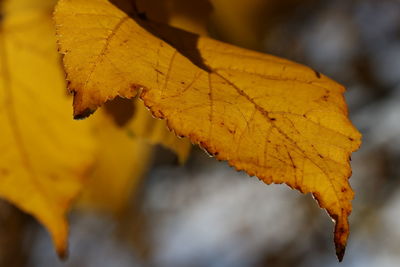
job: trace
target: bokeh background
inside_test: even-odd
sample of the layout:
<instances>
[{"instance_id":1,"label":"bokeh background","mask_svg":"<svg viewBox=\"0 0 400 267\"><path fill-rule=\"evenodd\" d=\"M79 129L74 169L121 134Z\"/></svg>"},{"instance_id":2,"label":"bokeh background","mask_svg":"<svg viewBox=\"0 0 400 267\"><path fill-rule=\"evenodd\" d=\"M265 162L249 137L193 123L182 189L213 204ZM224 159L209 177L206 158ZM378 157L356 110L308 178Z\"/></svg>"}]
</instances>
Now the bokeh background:
<instances>
[{"instance_id":1,"label":"bokeh background","mask_svg":"<svg viewBox=\"0 0 400 267\"><path fill-rule=\"evenodd\" d=\"M202 150L195 148L188 162L183 166L177 164L176 156L160 147L149 171L124 211L118 215L77 209L71 212L70 256L66 262L60 262L54 252L48 233L30 217L4 202L0 202L0 266L15 267L25 266L40 267L123 267L138 266L181 267L302 266L400 266L400 0L213 0L209 2L197 0L202 7L197 14L199 20L207 22L208 33L215 38L304 63L342 83L349 89L346 95L352 121L363 134L363 147L352 156L353 173L351 183L356 192L353 212L350 218L351 234L344 261L339 264L335 256L333 241L333 224L326 213L320 209L310 195L303 195L282 185L267 186L256 179L235 171L225 164L208 157ZM195 15L182 7L181 17ZM209 17L200 12L214 7ZM170 2L163 7L174 8Z\"/></svg>"}]
</instances>

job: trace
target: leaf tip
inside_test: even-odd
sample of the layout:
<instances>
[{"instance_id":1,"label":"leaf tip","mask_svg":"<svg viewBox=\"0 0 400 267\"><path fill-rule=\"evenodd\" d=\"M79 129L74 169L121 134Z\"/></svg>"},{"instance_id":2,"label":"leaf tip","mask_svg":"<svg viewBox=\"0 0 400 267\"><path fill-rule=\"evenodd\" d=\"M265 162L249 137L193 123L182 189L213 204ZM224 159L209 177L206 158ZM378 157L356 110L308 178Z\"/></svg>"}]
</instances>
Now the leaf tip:
<instances>
[{"instance_id":1,"label":"leaf tip","mask_svg":"<svg viewBox=\"0 0 400 267\"><path fill-rule=\"evenodd\" d=\"M68 241L68 237L69 227L67 221L63 220L62 221L59 226L61 227L59 228L49 228L54 244L55 250L59 259L65 262L68 258L68 246L69 248ZM56 226L58 225L53 225Z\"/></svg>"},{"instance_id":2,"label":"leaf tip","mask_svg":"<svg viewBox=\"0 0 400 267\"><path fill-rule=\"evenodd\" d=\"M341 244L336 244L336 255L340 263L341 262L342 262L345 252L346 248L346 246Z\"/></svg>"},{"instance_id":3,"label":"leaf tip","mask_svg":"<svg viewBox=\"0 0 400 267\"><path fill-rule=\"evenodd\" d=\"M93 114L96 110L94 109L87 108L82 111L75 111L74 114L74 119L77 120L82 120L87 118Z\"/></svg>"},{"instance_id":4,"label":"leaf tip","mask_svg":"<svg viewBox=\"0 0 400 267\"><path fill-rule=\"evenodd\" d=\"M68 249L65 247L61 249L57 249L57 254L58 256L61 261L65 261L68 260L69 252L68 254Z\"/></svg>"},{"instance_id":5,"label":"leaf tip","mask_svg":"<svg viewBox=\"0 0 400 267\"><path fill-rule=\"evenodd\" d=\"M345 222L341 222L336 219L336 223L334 237L334 241L336 250L336 254L339 261L340 262L342 262L345 253L347 242L347 240L349 235L349 231L347 219L346 217Z\"/></svg>"}]
</instances>

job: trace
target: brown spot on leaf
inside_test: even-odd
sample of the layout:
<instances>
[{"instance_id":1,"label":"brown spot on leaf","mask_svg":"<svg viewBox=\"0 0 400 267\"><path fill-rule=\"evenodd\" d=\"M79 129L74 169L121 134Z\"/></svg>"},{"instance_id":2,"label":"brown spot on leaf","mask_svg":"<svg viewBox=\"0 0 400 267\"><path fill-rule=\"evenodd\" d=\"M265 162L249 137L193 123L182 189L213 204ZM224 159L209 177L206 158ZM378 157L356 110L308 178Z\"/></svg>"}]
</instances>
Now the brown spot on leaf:
<instances>
[{"instance_id":1,"label":"brown spot on leaf","mask_svg":"<svg viewBox=\"0 0 400 267\"><path fill-rule=\"evenodd\" d=\"M236 132L236 130L228 129L228 130L231 134L235 134Z\"/></svg>"},{"instance_id":2,"label":"brown spot on leaf","mask_svg":"<svg viewBox=\"0 0 400 267\"><path fill-rule=\"evenodd\" d=\"M134 92L135 94L141 90L145 91L143 90L144 88L145 87L139 84L131 84L130 87L131 92Z\"/></svg>"}]
</instances>

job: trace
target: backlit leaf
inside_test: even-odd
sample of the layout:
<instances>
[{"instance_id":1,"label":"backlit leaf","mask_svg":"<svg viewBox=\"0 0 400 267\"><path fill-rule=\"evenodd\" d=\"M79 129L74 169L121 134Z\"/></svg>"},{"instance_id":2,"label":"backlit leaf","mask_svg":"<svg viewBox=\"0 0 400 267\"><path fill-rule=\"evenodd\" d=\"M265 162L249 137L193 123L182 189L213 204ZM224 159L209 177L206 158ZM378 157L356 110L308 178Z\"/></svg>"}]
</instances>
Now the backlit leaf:
<instances>
[{"instance_id":1,"label":"backlit leaf","mask_svg":"<svg viewBox=\"0 0 400 267\"><path fill-rule=\"evenodd\" d=\"M132 18L105 0L61 0L56 8L55 17L61 51L71 90L75 92L74 113L76 118L86 117L107 101L116 97L133 98L141 91L141 97L155 117L165 119L178 136L184 136L199 144L218 159L227 161L237 169L258 177L266 183L284 183L304 193L311 192L336 222L335 231L335 241L338 258L342 259L349 232L348 217L351 211L352 190L348 182L351 172L349 161L350 154L359 147L361 136L348 119L347 109L343 96L344 88L340 85L310 68L276 57L242 49L204 37L200 37L164 26Z\"/></svg>"}]
</instances>

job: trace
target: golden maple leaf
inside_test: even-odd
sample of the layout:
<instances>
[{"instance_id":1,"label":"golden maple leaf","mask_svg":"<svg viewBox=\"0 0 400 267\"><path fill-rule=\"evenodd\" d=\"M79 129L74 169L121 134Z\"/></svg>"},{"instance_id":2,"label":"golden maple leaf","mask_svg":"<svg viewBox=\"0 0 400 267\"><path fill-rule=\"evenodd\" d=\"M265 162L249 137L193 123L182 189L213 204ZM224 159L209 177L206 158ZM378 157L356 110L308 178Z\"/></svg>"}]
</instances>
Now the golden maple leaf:
<instances>
[{"instance_id":1,"label":"golden maple leaf","mask_svg":"<svg viewBox=\"0 0 400 267\"><path fill-rule=\"evenodd\" d=\"M351 211L352 190L348 182L351 172L349 161L350 154L359 147L361 136L348 119L347 109L343 95L345 88L325 76L307 67L279 58L239 48L204 37L200 37L175 29L130 17L106 0L60 0L56 9L55 18L61 52L64 56L64 65L70 82L69 89L75 92L74 113L77 118L87 117L105 102L118 96L131 99L142 90L141 97L155 117L165 119L178 136L184 136L199 144L218 159L227 161L238 170L243 170L267 183L284 183L304 193L311 193L336 222L334 238L338 257L342 259L349 232L348 217Z\"/></svg>"}]
</instances>

